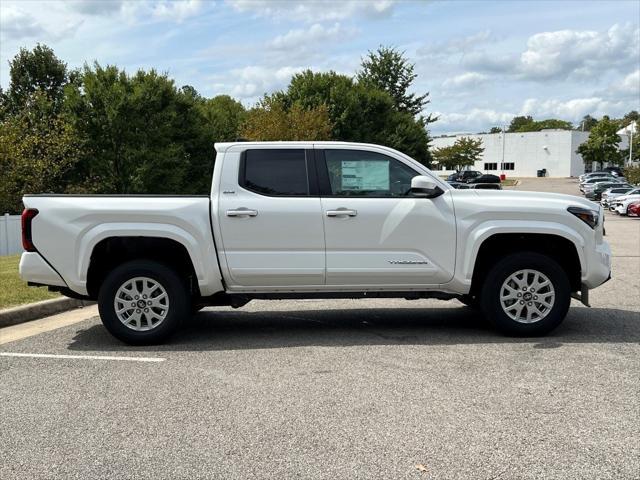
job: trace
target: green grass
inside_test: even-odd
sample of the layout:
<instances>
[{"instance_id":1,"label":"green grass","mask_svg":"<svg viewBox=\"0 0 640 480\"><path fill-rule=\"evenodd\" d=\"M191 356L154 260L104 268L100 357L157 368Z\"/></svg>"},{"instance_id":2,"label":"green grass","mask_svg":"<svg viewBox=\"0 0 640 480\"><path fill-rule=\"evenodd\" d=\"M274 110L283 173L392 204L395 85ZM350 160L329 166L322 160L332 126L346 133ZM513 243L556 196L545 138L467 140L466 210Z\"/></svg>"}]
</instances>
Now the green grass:
<instances>
[{"instance_id":1,"label":"green grass","mask_svg":"<svg viewBox=\"0 0 640 480\"><path fill-rule=\"evenodd\" d=\"M56 293L51 293L44 287L28 287L26 283L19 278L18 269L20 255L0 257L0 309L53 298L60 296Z\"/></svg>"}]
</instances>

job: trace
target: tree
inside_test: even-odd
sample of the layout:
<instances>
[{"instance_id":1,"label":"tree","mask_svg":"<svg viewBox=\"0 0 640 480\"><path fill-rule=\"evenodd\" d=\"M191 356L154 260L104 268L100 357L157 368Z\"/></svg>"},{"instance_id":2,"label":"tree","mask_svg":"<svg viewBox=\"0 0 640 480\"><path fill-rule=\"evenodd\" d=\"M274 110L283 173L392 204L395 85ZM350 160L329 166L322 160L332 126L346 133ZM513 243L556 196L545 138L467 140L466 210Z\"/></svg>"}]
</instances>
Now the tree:
<instances>
[{"instance_id":1,"label":"tree","mask_svg":"<svg viewBox=\"0 0 640 480\"><path fill-rule=\"evenodd\" d=\"M489 132L491 134L500 133L504 130L500 127L494 126L493 128L492 126Z\"/></svg>"},{"instance_id":2,"label":"tree","mask_svg":"<svg viewBox=\"0 0 640 480\"><path fill-rule=\"evenodd\" d=\"M398 111L409 113L414 116L420 114L429 102L428 98L429 93L418 95L408 92L417 76L414 71L415 65L409 62L404 56L404 52L400 52L396 48L380 46L375 52L369 51L361 63L362 70L358 72L356 78L358 82L368 84L389 94L393 100L395 107ZM435 120L429 115L425 120L425 125Z\"/></svg>"},{"instance_id":3,"label":"tree","mask_svg":"<svg viewBox=\"0 0 640 480\"><path fill-rule=\"evenodd\" d=\"M480 160L484 151L483 143L481 139L475 139L468 137L459 137L453 145L434 150L433 155L434 159L439 165L444 167L449 170L459 170L466 166L474 165L476 161Z\"/></svg>"},{"instance_id":4,"label":"tree","mask_svg":"<svg viewBox=\"0 0 640 480\"><path fill-rule=\"evenodd\" d=\"M248 112L245 124L242 128L242 136L252 140L264 141L283 140L329 140L331 133L331 124L326 106L322 105L306 109L297 102L285 109L284 103L276 98L266 96L257 106Z\"/></svg>"},{"instance_id":5,"label":"tree","mask_svg":"<svg viewBox=\"0 0 640 480\"><path fill-rule=\"evenodd\" d=\"M590 115L585 115L581 121L577 124L576 129L576 130L591 131L592 128L598 123L597 119L596 119Z\"/></svg>"},{"instance_id":6,"label":"tree","mask_svg":"<svg viewBox=\"0 0 640 480\"><path fill-rule=\"evenodd\" d=\"M141 70L131 76L113 66L102 67L97 63L90 67L85 65L77 82L67 88L65 111L84 140L86 149L75 170L78 190L99 193L204 193L210 186L210 177L202 178L211 168L213 157L212 148L205 135L205 121L198 107L200 99L190 90L178 91L171 79L152 70L146 72Z\"/></svg>"},{"instance_id":7,"label":"tree","mask_svg":"<svg viewBox=\"0 0 640 480\"><path fill-rule=\"evenodd\" d=\"M57 58L52 49L44 45L39 44L31 51L21 48L18 54L9 62L10 68L10 84L7 94L8 109L13 113L27 107L28 100L32 98L32 94L38 90L42 91L52 103L53 110L57 110L61 103L64 87L68 80L66 64Z\"/></svg>"},{"instance_id":8,"label":"tree","mask_svg":"<svg viewBox=\"0 0 640 480\"><path fill-rule=\"evenodd\" d=\"M512 119L506 132L513 132L530 131L528 130L523 130L529 128L533 125L534 121L531 116L517 116Z\"/></svg>"},{"instance_id":9,"label":"tree","mask_svg":"<svg viewBox=\"0 0 640 480\"><path fill-rule=\"evenodd\" d=\"M242 104L227 95L220 95L210 99L204 99L200 107L203 116L206 123L206 128L210 135L213 142L235 141L238 138L241 126L246 116L246 111Z\"/></svg>"},{"instance_id":10,"label":"tree","mask_svg":"<svg viewBox=\"0 0 640 480\"><path fill-rule=\"evenodd\" d=\"M572 130L573 128L571 123L563 120L555 119L547 119L539 121L535 121L531 116L518 116L513 118L507 131L510 132L529 132L540 131L546 129L555 129Z\"/></svg>"},{"instance_id":11,"label":"tree","mask_svg":"<svg viewBox=\"0 0 640 480\"><path fill-rule=\"evenodd\" d=\"M28 97L31 108L7 117L0 124L0 204L0 212L18 213L22 210L21 199L24 194L49 192L62 193L66 191L69 184L69 175L81 156L82 143L71 124L62 115L52 115L52 102L43 91L35 91Z\"/></svg>"},{"instance_id":12,"label":"tree","mask_svg":"<svg viewBox=\"0 0 640 480\"><path fill-rule=\"evenodd\" d=\"M396 110L393 100L388 93L365 83L357 83L350 77L332 72L315 73L309 70L294 75L287 89L273 95L286 106L297 103L307 110L322 105L326 106L332 127L331 139L336 140L375 143L386 145L404 152L427 166L432 158L428 148L429 138L424 119L416 118L410 113Z\"/></svg>"},{"instance_id":13,"label":"tree","mask_svg":"<svg viewBox=\"0 0 640 480\"><path fill-rule=\"evenodd\" d=\"M576 151L581 155L586 165L596 162L601 166L605 163L616 165L622 165L624 158L622 152L619 150L620 136L616 133L619 128L618 122L611 120L608 116L604 116L591 131L588 140L580 145Z\"/></svg>"}]
</instances>

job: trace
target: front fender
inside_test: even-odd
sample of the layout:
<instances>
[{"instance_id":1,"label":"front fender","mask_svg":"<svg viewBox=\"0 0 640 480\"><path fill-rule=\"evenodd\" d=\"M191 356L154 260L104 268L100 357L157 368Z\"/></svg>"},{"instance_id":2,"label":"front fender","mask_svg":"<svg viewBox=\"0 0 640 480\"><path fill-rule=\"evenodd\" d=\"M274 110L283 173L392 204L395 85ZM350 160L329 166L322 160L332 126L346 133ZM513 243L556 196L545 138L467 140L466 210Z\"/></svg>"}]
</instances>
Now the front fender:
<instances>
[{"instance_id":1,"label":"front fender","mask_svg":"<svg viewBox=\"0 0 640 480\"><path fill-rule=\"evenodd\" d=\"M536 221L492 220L481 223L471 230L466 237L459 243L462 247L461 255L462 261L458 263L461 269L455 273L462 283L470 285L477 256L483 242L495 234L515 233L548 234L562 237L572 242L576 248L582 271L586 270L586 262L584 249L585 245L583 237L577 232L568 226L554 222Z\"/></svg>"}]
</instances>

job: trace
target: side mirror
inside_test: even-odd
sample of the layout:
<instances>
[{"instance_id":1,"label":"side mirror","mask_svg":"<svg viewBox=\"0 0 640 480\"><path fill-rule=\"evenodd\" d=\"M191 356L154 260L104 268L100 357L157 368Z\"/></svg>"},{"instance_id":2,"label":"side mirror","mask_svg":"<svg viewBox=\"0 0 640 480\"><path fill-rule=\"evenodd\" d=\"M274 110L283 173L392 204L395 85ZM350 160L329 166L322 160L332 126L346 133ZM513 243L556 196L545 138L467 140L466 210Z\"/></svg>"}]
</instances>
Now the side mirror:
<instances>
[{"instance_id":1,"label":"side mirror","mask_svg":"<svg viewBox=\"0 0 640 480\"><path fill-rule=\"evenodd\" d=\"M434 198L439 196L444 192L430 177L424 176L416 176L411 179L411 193L414 197L427 198Z\"/></svg>"}]
</instances>

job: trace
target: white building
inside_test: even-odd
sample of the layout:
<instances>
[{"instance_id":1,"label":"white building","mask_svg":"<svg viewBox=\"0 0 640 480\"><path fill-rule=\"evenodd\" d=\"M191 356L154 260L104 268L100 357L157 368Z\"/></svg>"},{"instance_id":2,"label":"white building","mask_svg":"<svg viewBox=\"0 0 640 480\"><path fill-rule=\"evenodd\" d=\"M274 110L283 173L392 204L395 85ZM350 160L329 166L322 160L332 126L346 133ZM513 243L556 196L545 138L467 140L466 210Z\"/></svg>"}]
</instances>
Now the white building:
<instances>
[{"instance_id":1,"label":"white building","mask_svg":"<svg viewBox=\"0 0 640 480\"><path fill-rule=\"evenodd\" d=\"M500 174L504 173L508 177L536 177L538 170L546 169L548 177L575 177L585 172L582 156L576 153L577 147L588 139L589 132L553 129L536 132L481 134L461 134L453 136L439 137L432 139L431 150L452 145L459 137L467 137L482 140L484 149L482 159L469 168L486 173ZM622 141L619 148L627 149L627 135L621 135ZM443 174L452 172L443 169ZM434 170L438 170L438 166L434 164Z\"/></svg>"}]
</instances>

